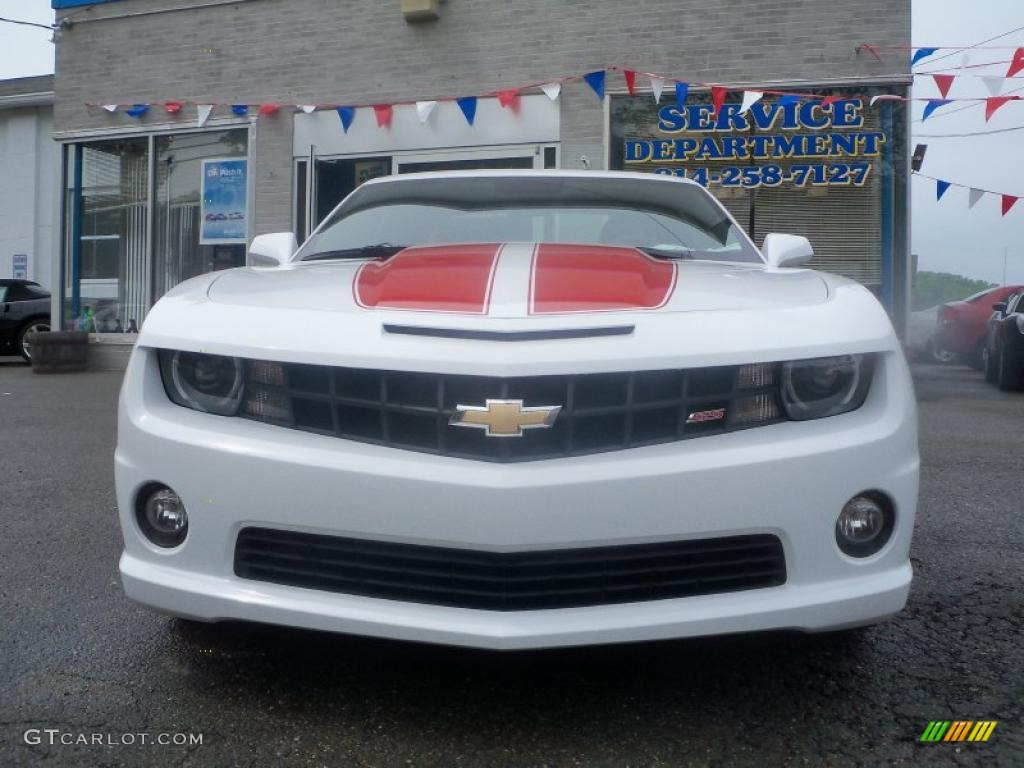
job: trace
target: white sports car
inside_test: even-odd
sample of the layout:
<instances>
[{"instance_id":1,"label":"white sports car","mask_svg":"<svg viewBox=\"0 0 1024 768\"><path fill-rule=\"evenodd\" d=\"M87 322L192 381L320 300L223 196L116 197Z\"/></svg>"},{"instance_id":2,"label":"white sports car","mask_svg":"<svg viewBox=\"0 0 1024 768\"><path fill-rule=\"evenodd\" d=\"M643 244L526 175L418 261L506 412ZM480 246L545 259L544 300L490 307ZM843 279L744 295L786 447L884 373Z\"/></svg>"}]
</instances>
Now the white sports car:
<instances>
[{"instance_id":1,"label":"white sports car","mask_svg":"<svg viewBox=\"0 0 1024 768\"><path fill-rule=\"evenodd\" d=\"M129 364L120 399L116 481L125 548L120 567L127 596L164 612L206 621L240 619L359 634L498 649L577 645L785 628L819 631L870 624L903 609L911 582L910 547L918 485L916 413L908 369L886 313L866 289L851 281L797 266L813 255L805 238L768 234L760 251L712 196L689 180L629 173L498 171L400 176L371 180L345 199L298 250L290 233L255 238L248 267L201 275L174 288L151 310Z\"/></svg>"}]
</instances>

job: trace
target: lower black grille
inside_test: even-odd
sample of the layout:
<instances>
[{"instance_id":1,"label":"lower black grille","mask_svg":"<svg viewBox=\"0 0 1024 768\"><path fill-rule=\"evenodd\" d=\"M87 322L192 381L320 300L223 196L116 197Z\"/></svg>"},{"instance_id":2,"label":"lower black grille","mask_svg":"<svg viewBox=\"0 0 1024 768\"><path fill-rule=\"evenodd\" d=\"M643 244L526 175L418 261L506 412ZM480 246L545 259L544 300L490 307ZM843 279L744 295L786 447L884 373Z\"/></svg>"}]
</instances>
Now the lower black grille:
<instances>
[{"instance_id":1,"label":"lower black grille","mask_svg":"<svg viewBox=\"0 0 1024 768\"><path fill-rule=\"evenodd\" d=\"M502 553L363 540L261 528L245 528L238 535L234 564L235 574L243 578L327 591L410 602L488 610L509 611L577 607L685 597L776 586L786 582L786 567L781 542L776 536L764 534L634 545Z\"/></svg>"}]
</instances>

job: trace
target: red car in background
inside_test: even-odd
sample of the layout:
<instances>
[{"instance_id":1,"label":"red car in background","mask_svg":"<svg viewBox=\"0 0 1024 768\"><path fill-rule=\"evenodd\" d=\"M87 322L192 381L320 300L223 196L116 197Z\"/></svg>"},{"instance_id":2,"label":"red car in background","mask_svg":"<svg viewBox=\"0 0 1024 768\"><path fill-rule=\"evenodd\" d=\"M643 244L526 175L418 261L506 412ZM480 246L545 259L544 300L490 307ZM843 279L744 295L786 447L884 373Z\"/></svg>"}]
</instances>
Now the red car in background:
<instances>
[{"instance_id":1,"label":"red car in background","mask_svg":"<svg viewBox=\"0 0 1024 768\"><path fill-rule=\"evenodd\" d=\"M938 324L936 338L938 346L942 349L954 353L973 367L980 368L987 329L987 322L993 311L993 304L1003 302L1012 294L1021 292L1024 288L1018 285L994 288L975 294L960 301L946 303L940 306L937 320Z\"/></svg>"}]
</instances>

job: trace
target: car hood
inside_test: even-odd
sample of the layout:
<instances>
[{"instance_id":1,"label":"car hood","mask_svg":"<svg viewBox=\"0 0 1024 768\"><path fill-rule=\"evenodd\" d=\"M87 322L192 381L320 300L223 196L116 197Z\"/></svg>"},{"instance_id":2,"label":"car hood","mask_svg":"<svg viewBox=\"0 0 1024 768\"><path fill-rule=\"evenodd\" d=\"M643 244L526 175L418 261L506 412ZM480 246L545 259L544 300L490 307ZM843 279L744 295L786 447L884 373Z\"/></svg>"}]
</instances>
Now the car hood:
<instances>
[{"instance_id":1,"label":"car hood","mask_svg":"<svg viewBox=\"0 0 1024 768\"><path fill-rule=\"evenodd\" d=\"M633 248L516 243L439 246L408 248L386 259L298 263L275 269L245 268L224 272L210 284L206 297L215 303L266 308L405 315L429 313L488 318L522 318L617 313L661 313L730 310L765 310L813 305L827 301L829 288L820 274L810 270L768 270L764 265L654 258Z\"/></svg>"}]
</instances>

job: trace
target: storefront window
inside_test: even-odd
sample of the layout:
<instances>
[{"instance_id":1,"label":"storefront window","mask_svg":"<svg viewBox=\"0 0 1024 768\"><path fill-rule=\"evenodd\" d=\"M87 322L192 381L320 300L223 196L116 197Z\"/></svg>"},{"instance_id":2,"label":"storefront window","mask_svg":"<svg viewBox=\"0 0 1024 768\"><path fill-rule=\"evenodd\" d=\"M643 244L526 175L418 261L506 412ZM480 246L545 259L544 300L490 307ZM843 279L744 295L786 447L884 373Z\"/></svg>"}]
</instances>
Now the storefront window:
<instances>
[{"instance_id":1,"label":"storefront window","mask_svg":"<svg viewBox=\"0 0 1024 768\"><path fill-rule=\"evenodd\" d=\"M247 129L237 129L139 138L93 142L68 146L66 170L63 328L96 332L137 332L153 302L182 280L210 271L244 265L248 230L247 177ZM151 145L155 171L151 178Z\"/></svg>"},{"instance_id":2,"label":"storefront window","mask_svg":"<svg viewBox=\"0 0 1024 768\"><path fill-rule=\"evenodd\" d=\"M184 280L207 272L245 265L245 198L225 206L201 205L204 187L212 195L212 186L204 183L204 161L209 172L212 161L221 158L245 158L247 150L247 133L243 130L160 136L156 138L156 220L154 290L157 298ZM237 225L234 235L225 231L219 222L230 222ZM209 216L204 237L203 231L205 218ZM236 242L238 232L242 233L242 242ZM244 178L239 181L244 196ZM219 230L213 233L208 230L215 227Z\"/></svg>"}]
</instances>

